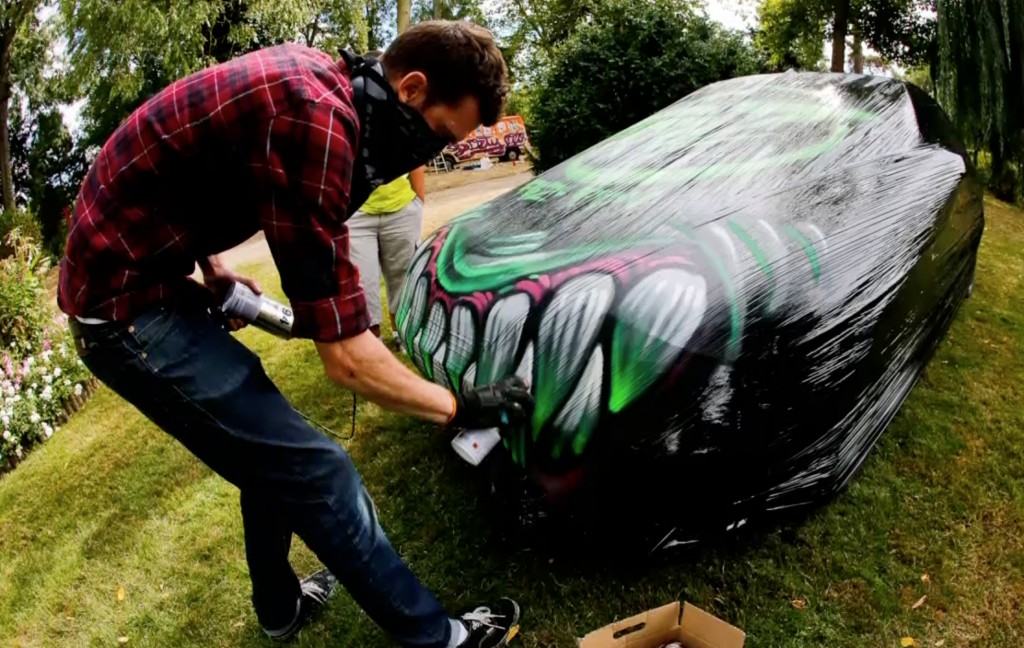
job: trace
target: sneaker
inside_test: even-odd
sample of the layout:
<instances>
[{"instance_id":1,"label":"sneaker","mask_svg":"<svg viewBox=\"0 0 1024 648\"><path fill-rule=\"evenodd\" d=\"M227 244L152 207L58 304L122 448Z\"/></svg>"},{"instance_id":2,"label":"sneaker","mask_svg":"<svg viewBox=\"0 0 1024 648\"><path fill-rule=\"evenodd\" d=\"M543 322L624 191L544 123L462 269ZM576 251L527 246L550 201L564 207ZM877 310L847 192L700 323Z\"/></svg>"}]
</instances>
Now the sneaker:
<instances>
[{"instance_id":1,"label":"sneaker","mask_svg":"<svg viewBox=\"0 0 1024 648\"><path fill-rule=\"evenodd\" d=\"M520 608L516 602L508 598L501 598L493 608L484 606L478 607L473 611L463 615L458 619L466 628L469 634L465 642L461 644L459 648L501 648L508 645L519 632Z\"/></svg>"},{"instance_id":2,"label":"sneaker","mask_svg":"<svg viewBox=\"0 0 1024 648\"><path fill-rule=\"evenodd\" d=\"M298 633L313 617L317 613L322 610L337 587L337 580L326 568L303 579L300 584L301 594L296 615L292 622L283 628L275 630L263 628L264 633L272 639L279 641L287 641L295 637Z\"/></svg>"}]
</instances>

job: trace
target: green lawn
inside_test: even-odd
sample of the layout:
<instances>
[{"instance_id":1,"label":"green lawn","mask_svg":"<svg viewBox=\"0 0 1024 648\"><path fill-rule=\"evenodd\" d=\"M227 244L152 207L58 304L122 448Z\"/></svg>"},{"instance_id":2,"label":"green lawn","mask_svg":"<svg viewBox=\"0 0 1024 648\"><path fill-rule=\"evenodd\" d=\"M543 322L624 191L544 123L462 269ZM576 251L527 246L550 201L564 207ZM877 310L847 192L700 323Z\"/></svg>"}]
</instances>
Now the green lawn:
<instances>
[{"instance_id":1,"label":"green lawn","mask_svg":"<svg viewBox=\"0 0 1024 648\"><path fill-rule=\"evenodd\" d=\"M572 646L575 637L611 621L682 597L746 629L751 647L816 646L899 646L901 637L913 636L921 646L1024 646L1024 255L1024 214L988 199L988 227L981 252L975 296L965 306L925 376L848 491L795 528L763 530L729 548L705 549L661 568L629 574L566 567L503 543L484 523L471 469L454 455L439 430L361 403L357 435L346 443L378 505L386 530L419 575L454 609L491 595L512 594L525 606L521 646ZM237 493L105 388L72 421L0 484L0 645L35 646L266 646L250 607ZM311 343L283 343L258 331L246 331L241 337L260 353L269 372L299 408L344 434L349 431L351 397L326 381ZM324 617L301 634L297 646L387 646L387 640L343 593ZM317 562L299 545L292 554L299 571L313 570ZM275 284L271 267L255 270L265 286Z\"/></svg>"}]
</instances>

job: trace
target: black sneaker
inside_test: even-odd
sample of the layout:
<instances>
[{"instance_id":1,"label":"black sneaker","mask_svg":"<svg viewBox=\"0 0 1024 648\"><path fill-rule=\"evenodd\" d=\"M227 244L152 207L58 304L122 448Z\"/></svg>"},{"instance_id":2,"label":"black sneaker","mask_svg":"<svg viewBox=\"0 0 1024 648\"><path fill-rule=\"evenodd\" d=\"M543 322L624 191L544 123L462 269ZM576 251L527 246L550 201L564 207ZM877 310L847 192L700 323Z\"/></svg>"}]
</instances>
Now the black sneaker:
<instances>
[{"instance_id":1,"label":"black sneaker","mask_svg":"<svg viewBox=\"0 0 1024 648\"><path fill-rule=\"evenodd\" d=\"M520 609L516 602L508 598L501 598L494 607L481 606L472 611L462 615L459 619L468 630L469 635L466 641L460 644L460 648L501 648L507 645L519 632Z\"/></svg>"},{"instance_id":2,"label":"black sneaker","mask_svg":"<svg viewBox=\"0 0 1024 648\"><path fill-rule=\"evenodd\" d=\"M287 641L295 637L301 629L311 620L313 616L323 608L336 589L337 580L326 568L303 579L300 584L301 594L296 615L292 622L283 628L275 630L263 628L264 633L272 639L279 641Z\"/></svg>"}]
</instances>

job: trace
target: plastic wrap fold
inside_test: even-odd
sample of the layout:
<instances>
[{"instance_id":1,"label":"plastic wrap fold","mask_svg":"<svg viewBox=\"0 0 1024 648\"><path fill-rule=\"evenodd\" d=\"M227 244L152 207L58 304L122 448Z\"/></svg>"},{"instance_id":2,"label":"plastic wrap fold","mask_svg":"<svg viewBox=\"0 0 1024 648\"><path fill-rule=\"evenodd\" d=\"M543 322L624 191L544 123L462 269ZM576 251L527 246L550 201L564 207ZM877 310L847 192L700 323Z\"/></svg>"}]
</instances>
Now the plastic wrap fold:
<instances>
[{"instance_id":1,"label":"plastic wrap fold","mask_svg":"<svg viewBox=\"0 0 1024 648\"><path fill-rule=\"evenodd\" d=\"M480 385L517 373L528 380L537 402L530 426L507 432L500 453L549 498L576 502L613 497L636 505L634 520L657 548L689 543L708 530L740 528L753 518L818 502L849 482L907 396L970 290L983 226L982 191L946 116L930 98L913 86L876 76L789 73L732 79L703 88L516 189L462 215L424 240L412 263L398 307L399 334L420 373L445 386Z\"/></svg>"}]
</instances>

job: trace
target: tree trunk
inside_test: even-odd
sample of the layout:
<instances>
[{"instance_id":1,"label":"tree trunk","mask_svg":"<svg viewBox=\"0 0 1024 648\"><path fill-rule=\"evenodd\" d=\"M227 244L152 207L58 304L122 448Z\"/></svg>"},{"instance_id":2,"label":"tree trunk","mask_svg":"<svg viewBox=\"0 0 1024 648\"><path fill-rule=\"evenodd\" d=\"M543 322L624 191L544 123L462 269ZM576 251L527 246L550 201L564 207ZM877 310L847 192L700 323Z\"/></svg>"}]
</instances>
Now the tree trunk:
<instances>
[{"instance_id":1,"label":"tree trunk","mask_svg":"<svg viewBox=\"0 0 1024 648\"><path fill-rule=\"evenodd\" d=\"M397 15L398 13L397 25L398 33L400 34L407 30L411 22L411 0L397 0Z\"/></svg>"},{"instance_id":2,"label":"tree trunk","mask_svg":"<svg viewBox=\"0 0 1024 648\"><path fill-rule=\"evenodd\" d=\"M863 74L864 70L864 65L865 59L863 51L863 44L858 30L854 29L853 34L854 38L853 43L853 51L852 55L853 63L853 72L856 74Z\"/></svg>"},{"instance_id":3,"label":"tree trunk","mask_svg":"<svg viewBox=\"0 0 1024 648\"><path fill-rule=\"evenodd\" d=\"M846 35L847 37L850 4L850 0L836 0L833 28L834 34L833 39L831 69L832 72L845 72L845 67Z\"/></svg>"},{"instance_id":4,"label":"tree trunk","mask_svg":"<svg viewBox=\"0 0 1024 648\"><path fill-rule=\"evenodd\" d=\"M10 156L10 147L8 123L9 117L10 84L9 75L9 61L0 61L0 184L0 192L2 192L2 208L6 211L13 211L15 208L12 171Z\"/></svg>"},{"instance_id":5,"label":"tree trunk","mask_svg":"<svg viewBox=\"0 0 1024 648\"><path fill-rule=\"evenodd\" d=\"M443 0L434 0L433 5L433 17L436 21L442 19L443 5Z\"/></svg>"},{"instance_id":6,"label":"tree trunk","mask_svg":"<svg viewBox=\"0 0 1024 648\"><path fill-rule=\"evenodd\" d=\"M1011 167L1007 163L1005 154L999 137L994 131L989 137L989 149L991 157L991 174L988 186L996 197L1007 202L1013 202L1016 198L1016 178Z\"/></svg>"}]
</instances>

